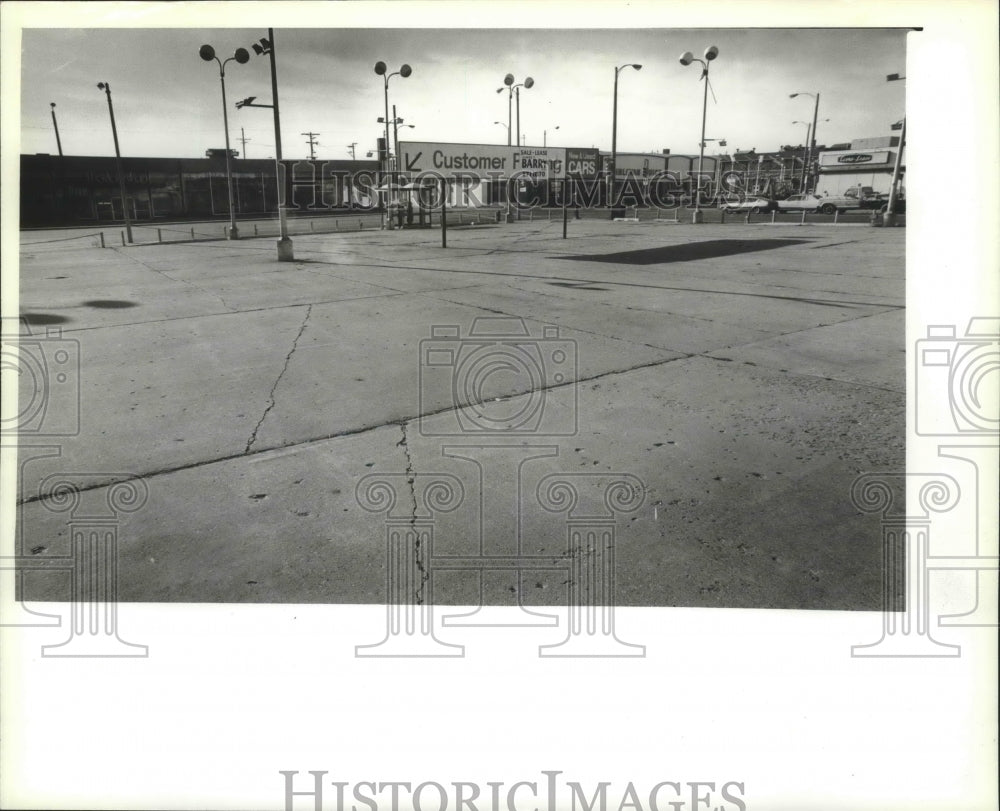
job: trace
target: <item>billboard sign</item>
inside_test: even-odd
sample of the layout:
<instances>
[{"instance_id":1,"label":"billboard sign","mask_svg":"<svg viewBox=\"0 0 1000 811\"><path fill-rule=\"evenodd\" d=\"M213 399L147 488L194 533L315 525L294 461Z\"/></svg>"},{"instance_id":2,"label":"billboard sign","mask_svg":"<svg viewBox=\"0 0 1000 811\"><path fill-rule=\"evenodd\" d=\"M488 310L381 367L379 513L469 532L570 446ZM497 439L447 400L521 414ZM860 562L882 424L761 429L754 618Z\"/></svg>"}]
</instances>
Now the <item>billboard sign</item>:
<instances>
[{"instance_id":1,"label":"billboard sign","mask_svg":"<svg viewBox=\"0 0 1000 811\"><path fill-rule=\"evenodd\" d=\"M862 151L854 150L841 152L824 152L820 154L819 162L821 166L829 168L842 168L847 169L860 165L885 167L889 165L894 153L888 150L882 150Z\"/></svg>"},{"instance_id":2,"label":"billboard sign","mask_svg":"<svg viewBox=\"0 0 1000 811\"><path fill-rule=\"evenodd\" d=\"M575 178L595 178L600 173L601 163L599 150L595 148L586 149L568 148L565 150L566 168L566 175Z\"/></svg>"},{"instance_id":3,"label":"billboard sign","mask_svg":"<svg viewBox=\"0 0 1000 811\"><path fill-rule=\"evenodd\" d=\"M399 142L399 169L411 175L433 173L447 177L470 176L501 178L517 177L523 179L556 179L564 176L566 163L566 149L559 147L540 147L424 142Z\"/></svg>"}]
</instances>

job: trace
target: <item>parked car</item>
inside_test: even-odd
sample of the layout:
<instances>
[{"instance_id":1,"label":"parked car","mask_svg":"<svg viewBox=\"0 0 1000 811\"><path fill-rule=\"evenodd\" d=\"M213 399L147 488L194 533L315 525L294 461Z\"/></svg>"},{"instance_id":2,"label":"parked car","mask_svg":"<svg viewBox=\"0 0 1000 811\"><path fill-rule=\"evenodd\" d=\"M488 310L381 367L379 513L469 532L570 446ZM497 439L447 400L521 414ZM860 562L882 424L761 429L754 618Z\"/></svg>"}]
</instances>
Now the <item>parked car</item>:
<instances>
[{"instance_id":1,"label":"parked car","mask_svg":"<svg viewBox=\"0 0 1000 811\"><path fill-rule=\"evenodd\" d=\"M779 200L777 204L779 212L793 211L798 212L802 211L813 212L819 211L824 201L822 197L810 193L808 194L795 194L790 196L784 200Z\"/></svg>"},{"instance_id":2,"label":"parked car","mask_svg":"<svg viewBox=\"0 0 1000 811\"><path fill-rule=\"evenodd\" d=\"M720 209L724 211L748 211L755 213L777 210L777 202L763 197L747 196L749 197L735 198L730 200L722 199L719 204Z\"/></svg>"}]
</instances>

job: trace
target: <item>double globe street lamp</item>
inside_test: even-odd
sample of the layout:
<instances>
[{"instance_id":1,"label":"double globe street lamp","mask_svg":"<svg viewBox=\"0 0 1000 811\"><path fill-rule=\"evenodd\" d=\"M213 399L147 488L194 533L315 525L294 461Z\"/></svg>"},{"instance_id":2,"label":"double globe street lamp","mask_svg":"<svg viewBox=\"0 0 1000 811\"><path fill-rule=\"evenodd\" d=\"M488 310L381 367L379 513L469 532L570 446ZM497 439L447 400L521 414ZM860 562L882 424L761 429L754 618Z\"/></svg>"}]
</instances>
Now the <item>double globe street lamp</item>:
<instances>
[{"instance_id":1,"label":"double globe street lamp","mask_svg":"<svg viewBox=\"0 0 1000 811\"><path fill-rule=\"evenodd\" d=\"M521 146L521 140L520 136L521 132L519 106L519 89L522 87L529 90L533 86L534 82L533 78L528 77L521 83L515 83L515 77L509 73L505 75L504 84L508 91L508 146L511 146L511 139L513 122L512 119L512 101L515 94L517 98L517 127L516 131L517 135L517 145ZM497 93L502 93L505 87L497 88Z\"/></svg>"},{"instance_id":2,"label":"double globe street lamp","mask_svg":"<svg viewBox=\"0 0 1000 811\"><path fill-rule=\"evenodd\" d=\"M682 65L687 66L694 62L699 62L703 67L701 78L705 83L704 89L702 122L699 152L699 165L698 176L693 193L695 206L692 216L692 223L697 224L703 222L703 217L700 207L700 191L703 163L707 109L707 98L709 82L709 63L718 57L719 50L715 45L707 47L703 55L705 59L698 59L690 52L683 53L679 60Z\"/></svg>"},{"instance_id":3,"label":"double globe street lamp","mask_svg":"<svg viewBox=\"0 0 1000 811\"><path fill-rule=\"evenodd\" d=\"M228 239L234 240L239 238L238 230L236 225L231 166L231 155L228 125L228 118L225 87L225 66L230 61L236 61L240 64L245 64L250 60L249 52L243 48L236 49L234 55L222 61L217 57L214 48L207 44L200 47L199 56L206 61L214 60L219 64L225 135L225 154L230 224L227 234Z\"/></svg>"},{"instance_id":4,"label":"double globe street lamp","mask_svg":"<svg viewBox=\"0 0 1000 811\"><path fill-rule=\"evenodd\" d=\"M383 77L384 85L384 92L385 114L384 118L385 134L384 178L388 188L391 183L390 179L389 128L390 119L389 115L388 92L389 81L393 76L400 75L403 79L408 77L413 73L410 65L404 63L399 70L388 74L386 62L378 61L374 67L374 72L378 75ZM392 226L391 217L385 217L384 226L391 230ZM389 196L387 191L386 201L388 206Z\"/></svg>"}]
</instances>

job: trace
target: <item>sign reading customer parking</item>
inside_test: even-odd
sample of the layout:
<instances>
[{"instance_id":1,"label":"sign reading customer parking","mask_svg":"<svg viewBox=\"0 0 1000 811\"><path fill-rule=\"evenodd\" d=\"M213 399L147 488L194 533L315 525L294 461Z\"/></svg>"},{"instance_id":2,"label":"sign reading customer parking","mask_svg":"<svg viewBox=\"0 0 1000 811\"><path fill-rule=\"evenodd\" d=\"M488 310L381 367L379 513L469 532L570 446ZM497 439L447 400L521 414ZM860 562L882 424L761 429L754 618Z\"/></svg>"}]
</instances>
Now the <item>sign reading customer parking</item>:
<instances>
[{"instance_id":1,"label":"sign reading customer parking","mask_svg":"<svg viewBox=\"0 0 1000 811\"><path fill-rule=\"evenodd\" d=\"M566 149L557 147L502 146L498 145L440 143L428 142L400 142L398 150L400 158L398 170L414 175L437 173L446 177L475 175L482 177L491 176L499 178L554 179L565 177L566 167Z\"/></svg>"}]
</instances>

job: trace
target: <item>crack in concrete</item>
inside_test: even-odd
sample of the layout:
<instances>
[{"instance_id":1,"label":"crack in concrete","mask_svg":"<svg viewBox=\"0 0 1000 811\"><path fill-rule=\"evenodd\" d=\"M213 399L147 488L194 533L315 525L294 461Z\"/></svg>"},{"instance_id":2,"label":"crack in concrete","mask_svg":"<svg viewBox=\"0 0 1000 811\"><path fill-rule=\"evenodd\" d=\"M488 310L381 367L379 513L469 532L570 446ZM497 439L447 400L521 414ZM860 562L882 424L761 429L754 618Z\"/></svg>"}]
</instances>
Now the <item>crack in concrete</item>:
<instances>
[{"instance_id":1,"label":"crack in concrete","mask_svg":"<svg viewBox=\"0 0 1000 811\"><path fill-rule=\"evenodd\" d=\"M302 335L311 315L312 305L307 306L305 317L296 336L293 341L292 346L286 357L282 368L272 386L269 395L269 403L265 409L260 419L257 423L247 443L244 451L244 455L249 453L257 438L257 434L268 414L273 408L275 404L275 392L281 380L288 368L292 356L297 348L298 342Z\"/></svg>"},{"instance_id":2,"label":"crack in concrete","mask_svg":"<svg viewBox=\"0 0 1000 811\"><path fill-rule=\"evenodd\" d=\"M419 531L416 525L417 513L417 505L415 485L415 473L408 445L407 428L407 421L401 421L399 425L402 435L401 441L397 443L397 447L402 447L406 460L406 468L405 472L411 498L411 511L410 522L414 545L414 562L420 578L413 595L415 604L422 605L424 601L424 588L430 576L425 564L424 558L427 551L422 546Z\"/></svg>"},{"instance_id":3,"label":"crack in concrete","mask_svg":"<svg viewBox=\"0 0 1000 811\"><path fill-rule=\"evenodd\" d=\"M455 410L455 406L450 405L423 414L400 417L372 425L367 425L323 435L310 437L258 450L247 451L151 470L127 477L129 479L145 479L173 474L221 463L242 459L249 455L254 455L281 452L288 449L336 439L358 436L394 425L398 426L415 420L444 414ZM687 353L679 357L655 360L622 369L613 369L590 376L546 387L541 391L548 392L568 386L590 383L614 376L627 374L694 358L721 363L729 362L709 355ZM856 388L900 394L897 390L859 381L846 381L834 380ZM87 492L109 486L125 479L110 478L79 488L79 492ZM19 505L47 501L51 496L37 495L15 501ZM801 372L787 371L787 375L815 379L819 376ZM510 395L503 400L528 396L532 392L523 392ZM769 367L760 367L773 372Z\"/></svg>"}]
</instances>

